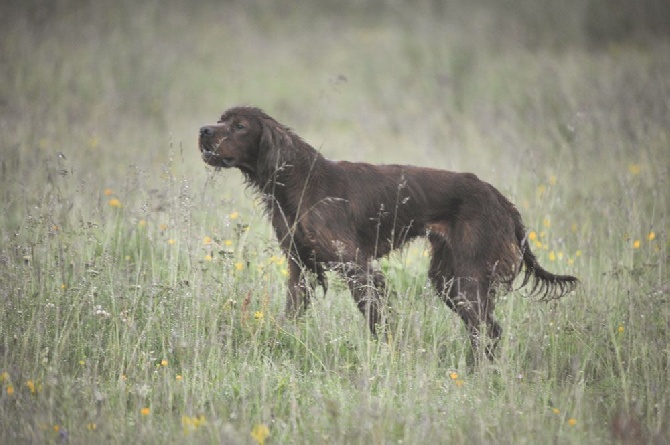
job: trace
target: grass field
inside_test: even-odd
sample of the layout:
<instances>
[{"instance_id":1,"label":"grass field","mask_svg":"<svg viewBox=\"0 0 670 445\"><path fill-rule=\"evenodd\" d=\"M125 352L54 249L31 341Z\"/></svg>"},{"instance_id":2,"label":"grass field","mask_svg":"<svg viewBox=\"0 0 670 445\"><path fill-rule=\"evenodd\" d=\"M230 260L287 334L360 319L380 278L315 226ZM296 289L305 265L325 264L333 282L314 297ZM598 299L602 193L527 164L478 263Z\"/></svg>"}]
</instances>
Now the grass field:
<instances>
[{"instance_id":1,"label":"grass field","mask_svg":"<svg viewBox=\"0 0 670 445\"><path fill-rule=\"evenodd\" d=\"M82 2L61 0L2 3L0 16L0 443L343 443L660 444L670 442L670 240L670 39L665 35L603 33L596 18L603 2L413 2L357 1L345 6L327 0L297 6L287 2ZM216 172L203 164L197 150L197 130L235 104L256 105L289 126L329 158L417 164L474 173L496 186L519 206L541 263L552 271L577 275L582 283L576 292L552 304L537 303L516 291L500 299L496 312L505 332L497 360L469 373L464 363L469 345L464 327L427 286L425 244L417 242L380 263L392 288L388 299L396 316L388 343L372 340L344 284L332 275L329 295L317 298L305 318L296 323L282 321L286 265L254 192L244 187L239 171Z\"/></svg>"}]
</instances>

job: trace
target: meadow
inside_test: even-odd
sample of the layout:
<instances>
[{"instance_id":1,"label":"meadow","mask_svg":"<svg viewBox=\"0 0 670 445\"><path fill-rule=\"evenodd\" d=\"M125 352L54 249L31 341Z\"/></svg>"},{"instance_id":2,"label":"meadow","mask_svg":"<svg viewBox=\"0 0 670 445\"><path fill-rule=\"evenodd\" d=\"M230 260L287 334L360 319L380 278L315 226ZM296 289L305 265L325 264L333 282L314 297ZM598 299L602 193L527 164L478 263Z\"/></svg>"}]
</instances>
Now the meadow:
<instances>
[{"instance_id":1,"label":"meadow","mask_svg":"<svg viewBox=\"0 0 670 445\"><path fill-rule=\"evenodd\" d=\"M654 27L616 27L620 16L604 1L432 2L373 1L292 3L287 1L228 2L34 1L0 4L0 443L174 443L273 444L308 443L629 444L670 442L670 198L670 38ZM535 302L517 290L499 299L496 314L504 330L498 359L472 372L465 365L469 344L462 322L434 294L427 279L428 248L421 240L379 262L389 282L393 324L387 342L372 339L343 282L333 275L327 296L318 291L312 307L299 322L283 321L286 265L258 199L238 171L215 171L202 163L197 148L197 130L237 103L259 106L332 159L423 165L473 173L496 186L518 206L541 264L553 272L574 274L582 280L576 292L549 304ZM670 16L650 13L640 21Z\"/></svg>"}]
</instances>

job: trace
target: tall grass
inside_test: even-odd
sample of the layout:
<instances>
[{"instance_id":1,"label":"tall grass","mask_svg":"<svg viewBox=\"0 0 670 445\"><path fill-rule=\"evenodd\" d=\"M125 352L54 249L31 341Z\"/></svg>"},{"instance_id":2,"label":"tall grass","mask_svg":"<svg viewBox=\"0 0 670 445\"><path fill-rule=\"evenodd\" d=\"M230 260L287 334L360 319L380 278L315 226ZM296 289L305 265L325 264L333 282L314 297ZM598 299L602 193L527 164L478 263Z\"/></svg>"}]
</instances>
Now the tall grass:
<instances>
[{"instance_id":1,"label":"tall grass","mask_svg":"<svg viewBox=\"0 0 670 445\"><path fill-rule=\"evenodd\" d=\"M613 24L611 44L590 40L593 8L569 7L556 23L538 19L536 2L523 2L502 14L494 4L359 2L349 6L328 2L294 8L276 2L183 5L178 2L117 2L109 5L60 1L3 6L0 54L0 299L0 443L108 442L225 443L663 443L670 440L668 220L670 46L663 36L624 40ZM474 372L466 371L467 336L459 321L432 292L426 276L425 244L418 242L380 262L389 282L392 328L387 342L372 340L343 283L332 275L328 296L318 294L303 321L283 321L286 265L260 206L237 172L208 170L197 155L195 136L200 125L212 122L225 107L241 103L261 106L332 158L421 164L476 173L502 190L518 205L533 236L533 248L548 269L580 276L579 291L554 304L538 304L515 292L500 299L496 313L505 331L498 360Z\"/></svg>"}]
</instances>

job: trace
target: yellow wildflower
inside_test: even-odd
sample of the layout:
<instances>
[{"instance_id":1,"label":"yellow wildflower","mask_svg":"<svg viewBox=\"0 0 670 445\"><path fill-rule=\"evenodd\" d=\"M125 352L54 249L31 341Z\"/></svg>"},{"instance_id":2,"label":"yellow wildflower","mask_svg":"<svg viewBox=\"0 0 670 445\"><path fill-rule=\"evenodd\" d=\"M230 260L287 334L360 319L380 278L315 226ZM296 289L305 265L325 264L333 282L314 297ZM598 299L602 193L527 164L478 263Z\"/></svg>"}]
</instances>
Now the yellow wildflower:
<instances>
[{"instance_id":1,"label":"yellow wildflower","mask_svg":"<svg viewBox=\"0 0 670 445\"><path fill-rule=\"evenodd\" d=\"M264 445L266 440L270 435L269 428L264 424L258 424L253 427L251 432L251 436L254 440L254 441L260 445Z\"/></svg>"},{"instance_id":2,"label":"yellow wildflower","mask_svg":"<svg viewBox=\"0 0 670 445\"><path fill-rule=\"evenodd\" d=\"M557 408L552 408L552 412L555 414L559 414L560 412L561 411Z\"/></svg>"},{"instance_id":3,"label":"yellow wildflower","mask_svg":"<svg viewBox=\"0 0 670 445\"><path fill-rule=\"evenodd\" d=\"M8 385L6 389L7 394L11 396L14 392L14 387L12 385Z\"/></svg>"},{"instance_id":4,"label":"yellow wildflower","mask_svg":"<svg viewBox=\"0 0 670 445\"><path fill-rule=\"evenodd\" d=\"M256 311L254 314L254 318L258 320L262 320L264 317L264 315L262 311Z\"/></svg>"},{"instance_id":5,"label":"yellow wildflower","mask_svg":"<svg viewBox=\"0 0 670 445\"><path fill-rule=\"evenodd\" d=\"M634 176L639 174L641 170L641 166L640 164L632 163L628 166L629 173Z\"/></svg>"},{"instance_id":6,"label":"yellow wildflower","mask_svg":"<svg viewBox=\"0 0 670 445\"><path fill-rule=\"evenodd\" d=\"M648 235L647 236L648 241L653 241L655 239L656 235L654 231L650 231Z\"/></svg>"},{"instance_id":7,"label":"yellow wildflower","mask_svg":"<svg viewBox=\"0 0 670 445\"><path fill-rule=\"evenodd\" d=\"M451 372L450 375L449 375L452 380L454 380L458 379L458 374L455 372Z\"/></svg>"},{"instance_id":8,"label":"yellow wildflower","mask_svg":"<svg viewBox=\"0 0 670 445\"><path fill-rule=\"evenodd\" d=\"M184 434L188 434L191 430L195 430L202 425L206 424L206 419L204 415L201 415L197 417L191 417L183 414L182 418L182 422L183 430Z\"/></svg>"},{"instance_id":9,"label":"yellow wildflower","mask_svg":"<svg viewBox=\"0 0 670 445\"><path fill-rule=\"evenodd\" d=\"M242 262L239 262L235 263L235 269L238 271L242 271L244 268L244 264Z\"/></svg>"},{"instance_id":10,"label":"yellow wildflower","mask_svg":"<svg viewBox=\"0 0 670 445\"><path fill-rule=\"evenodd\" d=\"M568 420L568 424L571 426L575 426L577 422L578 421L574 418L569 418Z\"/></svg>"},{"instance_id":11,"label":"yellow wildflower","mask_svg":"<svg viewBox=\"0 0 670 445\"><path fill-rule=\"evenodd\" d=\"M531 231L528 235L528 239L532 241L535 241L537 238L537 233L535 231Z\"/></svg>"},{"instance_id":12,"label":"yellow wildflower","mask_svg":"<svg viewBox=\"0 0 670 445\"><path fill-rule=\"evenodd\" d=\"M204 236L203 240L203 244L208 245L212 243L212 238L208 236Z\"/></svg>"},{"instance_id":13,"label":"yellow wildflower","mask_svg":"<svg viewBox=\"0 0 670 445\"><path fill-rule=\"evenodd\" d=\"M183 379L182 375L176 375L175 379L180 382L184 380Z\"/></svg>"},{"instance_id":14,"label":"yellow wildflower","mask_svg":"<svg viewBox=\"0 0 670 445\"><path fill-rule=\"evenodd\" d=\"M633 243L633 247L634 249L638 249L640 246L640 240L635 240Z\"/></svg>"},{"instance_id":15,"label":"yellow wildflower","mask_svg":"<svg viewBox=\"0 0 670 445\"><path fill-rule=\"evenodd\" d=\"M189 432L189 427L193 426L192 425L192 421L190 417L186 415L183 415L181 420L183 429L185 434Z\"/></svg>"},{"instance_id":16,"label":"yellow wildflower","mask_svg":"<svg viewBox=\"0 0 670 445\"><path fill-rule=\"evenodd\" d=\"M621 326L618 326L617 331L618 333L622 333L626 330L625 329L623 325L619 325Z\"/></svg>"},{"instance_id":17,"label":"yellow wildflower","mask_svg":"<svg viewBox=\"0 0 670 445\"><path fill-rule=\"evenodd\" d=\"M167 242L169 245L173 245L177 242L173 239L171 238L170 239L169 238Z\"/></svg>"},{"instance_id":18,"label":"yellow wildflower","mask_svg":"<svg viewBox=\"0 0 670 445\"><path fill-rule=\"evenodd\" d=\"M224 241L224 245L227 247L229 247L233 245L233 241L229 239L227 239Z\"/></svg>"},{"instance_id":19,"label":"yellow wildflower","mask_svg":"<svg viewBox=\"0 0 670 445\"><path fill-rule=\"evenodd\" d=\"M105 188L103 192L105 196L109 196L113 195L114 192L113 191L111 188Z\"/></svg>"},{"instance_id":20,"label":"yellow wildflower","mask_svg":"<svg viewBox=\"0 0 670 445\"><path fill-rule=\"evenodd\" d=\"M236 211L232 211L234 212L230 213L229 218L232 220L237 219L239 217L239 213Z\"/></svg>"},{"instance_id":21,"label":"yellow wildflower","mask_svg":"<svg viewBox=\"0 0 670 445\"><path fill-rule=\"evenodd\" d=\"M205 254L204 260L208 262L211 262L212 260L212 256L208 254L206 256Z\"/></svg>"},{"instance_id":22,"label":"yellow wildflower","mask_svg":"<svg viewBox=\"0 0 670 445\"><path fill-rule=\"evenodd\" d=\"M122 205L119 199L115 198L113 198L109 200L108 203L111 207L120 208L122 207Z\"/></svg>"},{"instance_id":23,"label":"yellow wildflower","mask_svg":"<svg viewBox=\"0 0 670 445\"><path fill-rule=\"evenodd\" d=\"M556 259L556 255L554 251L553 250L549 252L549 260L551 261L555 261Z\"/></svg>"},{"instance_id":24,"label":"yellow wildflower","mask_svg":"<svg viewBox=\"0 0 670 445\"><path fill-rule=\"evenodd\" d=\"M87 143L89 147L89 148L94 149L98 147L99 145L99 141L97 137L97 136L94 135L88 139Z\"/></svg>"},{"instance_id":25,"label":"yellow wildflower","mask_svg":"<svg viewBox=\"0 0 670 445\"><path fill-rule=\"evenodd\" d=\"M149 407L144 407L140 410L140 414L143 416L147 416L149 415L151 411Z\"/></svg>"},{"instance_id":26,"label":"yellow wildflower","mask_svg":"<svg viewBox=\"0 0 670 445\"><path fill-rule=\"evenodd\" d=\"M168 365L168 361L167 359L163 359L161 362L161 366L163 367L167 367Z\"/></svg>"}]
</instances>

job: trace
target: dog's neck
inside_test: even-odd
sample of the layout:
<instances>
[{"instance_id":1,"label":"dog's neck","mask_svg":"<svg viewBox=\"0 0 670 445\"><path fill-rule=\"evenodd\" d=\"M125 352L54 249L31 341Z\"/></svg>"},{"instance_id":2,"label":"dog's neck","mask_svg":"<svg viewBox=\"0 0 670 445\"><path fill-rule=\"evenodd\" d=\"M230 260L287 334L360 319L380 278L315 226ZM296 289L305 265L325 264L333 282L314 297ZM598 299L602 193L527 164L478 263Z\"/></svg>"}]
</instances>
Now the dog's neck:
<instances>
[{"instance_id":1,"label":"dog's neck","mask_svg":"<svg viewBox=\"0 0 670 445\"><path fill-rule=\"evenodd\" d=\"M293 146L290 150L286 150L279 159L276 167L264 175L257 175L253 177L248 177L249 182L262 194L268 213L271 215L279 211L288 221L294 221L302 208L306 208L307 203L303 203L303 197L307 195L305 190L314 186L314 179L318 178L327 161L323 156L307 143L302 142Z\"/></svg>"},{"instance_id":2,"label":"dog's neck","mask_svg":"<svg viewBox=\"0 0 670 445\"><path fill-rule=\"evenodd\" d=\"M298 137L294 137L289 145L282 147L277 147L275 152L268 156L268 162L263 166L259 162L259 168L252 174L247 174L247 180L252 184L262 193L268 193L275 194L282 189L302 189L309 180L325 161L324 157L311 146Z\"/></svg>"}]
</instances>

